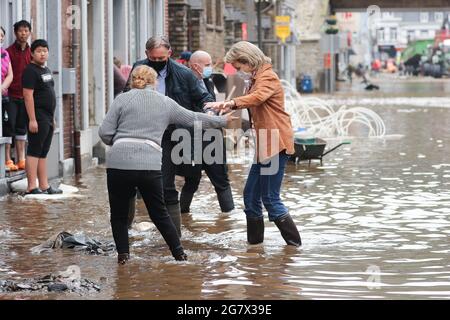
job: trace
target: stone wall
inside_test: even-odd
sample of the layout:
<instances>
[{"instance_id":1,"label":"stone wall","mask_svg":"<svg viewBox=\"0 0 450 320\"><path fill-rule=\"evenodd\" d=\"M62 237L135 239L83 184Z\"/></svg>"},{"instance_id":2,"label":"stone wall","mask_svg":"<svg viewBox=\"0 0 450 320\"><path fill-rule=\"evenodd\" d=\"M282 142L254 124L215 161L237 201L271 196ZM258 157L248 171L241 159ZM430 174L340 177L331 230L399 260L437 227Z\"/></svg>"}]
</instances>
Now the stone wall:
<instances>
[{"instance_id":1,"label":"stone wall","mask_svg":"<svg viewBox=\"0 0 450 320\"><path fill-rule=\"evenodd\" d=\"M296 61L297 73L298 80L302 74L313 76L314 86L316 89L320 88L320 75L322 70L324 66L323 61L323 57L320 51L320 46L319 41L313 40L309 41L305 40L307 41L302 41L301 45L297 47Z\"/></svg>"},{"instance_id":2,"label":"stone wall","mask_svg":"<svg viewBox=\"0 0 450 320\"><path fill-rule=\"evenodd\" d=\"M297 78L300 79L301 74L306 74L312 76L316 90L322 90L321 85L321 76L323 73L323 56L320 49L320 41L322 28L325 19L329 12L330 7L329 0L299 0L296 11L297 19L296 31L301 44L296 49L296 66Z\"/></svg>"},{"instance_id":3,"label":"stone wall","mask_svg":"<svg viewBox=\"0 0 450 320\"><path fill-rule=\"evenodd\" d=\"M225 51L224 46L225 36L224 21L221 26L215 24L207 25L206 21L205 0L203 2L202 9L192 9L187 1L175 0L169 0L169 36L174 52L173 56L177 59L182 51L188 50L193 52L197 50L204 50L211 54L214 62L217 57L223 57ZM212 10L214 14L214 22L218 19L223 20L223 9L221 17L215 17L216 11L216 1L212 1Z\"/></svg>"},{"instance_id":4,"label":"stone wall","mask_svg":"<svg viewBox=\"0 0 450 320\"><path fill-rule=\"evenodd\" d=\"M224 44L225 34L223 26L220 29L216 27L215 29L206 30L205 36L205 40L202 45L199 46L199 49L206 51L212 56L213 62L219 58L223 58L225 54L225 48Z\"/></svg>"},{"instance_id":5,"label":"stone wall","mask_svg":"<svg viewBox=\"0 0 450 320\"><path fill-rule=\"evenodd\" d=\"M169 1L169 11L168 15L169 25L169 36L173 51L173 57L179 57L180 53L186 50L188 50L189 46L188 37L188 27L189 7L186 1Z\"/></svg>"}]
</instances>

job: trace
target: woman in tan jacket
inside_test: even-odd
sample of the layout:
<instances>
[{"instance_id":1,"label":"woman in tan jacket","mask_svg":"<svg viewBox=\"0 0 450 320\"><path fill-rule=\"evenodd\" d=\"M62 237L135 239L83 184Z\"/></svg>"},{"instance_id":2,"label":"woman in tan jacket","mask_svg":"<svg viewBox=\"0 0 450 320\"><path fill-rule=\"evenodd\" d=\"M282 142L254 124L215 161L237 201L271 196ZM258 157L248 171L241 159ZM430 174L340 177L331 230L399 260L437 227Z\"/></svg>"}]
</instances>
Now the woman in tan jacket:
<instances>
[{"instance_id":1,"label":"woman in tan jacket","mask_svg":"<svg viewBox=\"0 0 450 320\"><path fill-rule=\"evenodd\" d=\"M225 61L232 64L239 74L247 83L247 95L229 101L214 103L208 103L205 108L226 112L233 110L248 108L256 131L256 162L252 165L244 191L245 212L247 217L247 236L249 244L257 244L263 242L264 236L264 222L262 208L262 203L268 212L269 220L275 222L287 244L297 246L301 246L301 238L296 226L286 207L282 202L280 196L280 191L288 156L294 154L294 144L293 131L290 116L285 110L284 92L280 80L272 69L271 60L256 46L244 40L235 44L226 55Z\"/></svg>"}]
</instances>

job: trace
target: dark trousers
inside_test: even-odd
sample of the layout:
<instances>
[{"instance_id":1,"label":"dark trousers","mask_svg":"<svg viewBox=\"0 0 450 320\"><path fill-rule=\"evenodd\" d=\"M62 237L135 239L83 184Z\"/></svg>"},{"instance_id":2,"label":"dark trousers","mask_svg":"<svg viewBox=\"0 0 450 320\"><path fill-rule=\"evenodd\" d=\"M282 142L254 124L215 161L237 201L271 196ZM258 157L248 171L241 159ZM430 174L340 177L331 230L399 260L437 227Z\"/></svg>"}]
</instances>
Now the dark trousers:
<instances>
[{"instance_id":1,"label":"dark trousers","mask_svg":"<svg viewBox=\"0 0 450 320\"><path fill-rule=\"evenodd\" d=\"M11 131L10 135L11 137L22 136L22 137L27 135L28 123L28 117L24 101L23 99L10 98L10 102L7 109L9 121L9 127Z\"/></svg>"},{"instance_id":2,"label":"dark trousers","mask_svg":"<svg viewBox=\"0 0 450 320\"><path fill-rule=\"evenodd\" d=\"M112 230L118 253L129 253L128 224L128 216L130 204L130 200L136 196L136 189L138 189L142 196L151 219L161 234L171 250L173 256L180 255L183 251L176 229L167 211L163 196L163 192L162 175L161 171L141 171L127 170L107 169L107 182L111 212L111 222Z\"/></svg>"},{"instance_id":3,"label":"dark trousers","mask_svg":"<svg viewBox=\"0 0 450 320\"><path fill-rule=\"evenodd\" d=\"M234 209L234 204L233 199L231 196L231 188L228 176L226 164L214 164L210 165L202 165L208 177L213 185L218 196L219 202L222 212L228 212ZM198 189L202 176L202 172L200 171L193 176L185 176L185 183L182 190L182 198L184 194L189 195L193 195Z\"/></svg>"},{"instance_id":4,"label":"dark trousers","mask_svg":"<svg viewBox=\"0 0 450 320\"><path fill-rule=\"evenodd\" d=\"M284 151L274 157L269 163L263 164L259 163L252 165L244 191L244 202L246 215L251 218L259 218L263 216L262 206L263 204L268 212L269 218L270 221L274 221L288 213L288 210L282 202L280 195L280 191L284 175L286 165L289 158ZM264 170L262 169L275 168L275 170ZM271 174L266 174L267 171Z\"/></svg>"},{"instance_id":5,"label":"dark trousers","mask_svg":"<svg viewBox=\"0 0 450 320\"><path fill-rule=\"evenodd\" d=\"M177 171L177 166L172 162L171 155L173 147L179 142L171 141L172 130L166 130L163 137L162 142L163 155L162 156L162 168L163 178L164 198L166 205L174 205L179 203L179 194L176 189L175 182L175 178Z\"/></svg>"}]
</instances>

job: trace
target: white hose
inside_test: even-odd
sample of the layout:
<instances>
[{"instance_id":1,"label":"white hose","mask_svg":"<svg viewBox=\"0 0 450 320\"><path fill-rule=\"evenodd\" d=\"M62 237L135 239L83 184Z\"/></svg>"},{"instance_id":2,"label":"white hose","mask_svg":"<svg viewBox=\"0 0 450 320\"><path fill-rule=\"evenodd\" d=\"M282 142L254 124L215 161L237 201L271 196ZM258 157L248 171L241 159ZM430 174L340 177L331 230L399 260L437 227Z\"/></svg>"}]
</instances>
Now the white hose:
<instances>
[{"instance_id":1,"label":"white hose","mask_svg":"<svg viewBox=\"0 0 450 320\"><path fill-rule=\"evenodd\" d=\"M285 104L286 110L291 116L294 128L307 128L308 132L319 138L344 137L348 137L352 126L358 125L367 127L367 137L383 137L386 133L386 128L384 122L378 114L368 108L358 107L348 109L344 104L338 111L334 111L333 107L323 100L316 97L302 97L298 91L287 81L281 80L285 93ZM354 130L360 134L364 131L358 130ZM351 136L355 136L354 131Z\"/></svg>"}]
</instances>

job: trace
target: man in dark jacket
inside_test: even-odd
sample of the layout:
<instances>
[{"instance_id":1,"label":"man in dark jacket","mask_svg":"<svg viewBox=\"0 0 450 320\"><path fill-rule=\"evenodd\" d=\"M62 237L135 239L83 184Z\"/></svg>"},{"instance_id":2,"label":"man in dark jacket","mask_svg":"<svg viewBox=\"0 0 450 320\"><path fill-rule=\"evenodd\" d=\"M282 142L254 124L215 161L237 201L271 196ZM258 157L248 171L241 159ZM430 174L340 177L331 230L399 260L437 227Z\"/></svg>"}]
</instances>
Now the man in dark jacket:
<instances>
[{"instance_id":1,"label":"man in dark jacket","mask_svg":"<svg viewBox=\"0 0 450 320\"><path fill-rule=\"evenodd\" d=\"M223 156L223 162L209 164L205 163L194 165L184 165L182 173L185 177L185 184L183 187L180 198L181 213L189 213L192 200L195 193L198 189L202 175L202 169L204 170L215 188L219 203L222 212L231 212L234 208L234 203L225 160L225 150L223 142L223 137L221 129L214 129L219 131L221 139L221 143ZM198 85L208 91L215 101L214 84L211 79L212 71L212 58L206 51L197 51L191 56L190 63L190 67L198 79ZM219 143L215 140L211 142L203 142L204 149L209 143Z\"/></svg>"},{"instance_id":2,"label":"man in dark jacket","mask_svg":"<svg viewBox=\"0 0 450 320\"><path fill-rule=\"evenodd\" d=\"M172 52L171 46L167 38L163 36L155 36L148 40L146 46L146 51L147 59L139 61L134 64L133 69L140 65L146 65L154 69L158 73L157 84L157 91L171 98L186 109L199 112L203 112L204 103L215 101L206 90L198 86L198 80L190 69L170 59ZM163 156L162 159L162 170L163 178L164 196L167 208L180 236L181 236L181 216L179 198L178 192L175 186L175 179L177 167L172 161L171 156L172 150L178 142L171 141L172 134L176 127L172 125L167 128L164 134L162 141ZM128 91L130 87L130 79L128 79L126 87L124 91Z\"/></svg>"}]
</instances>

